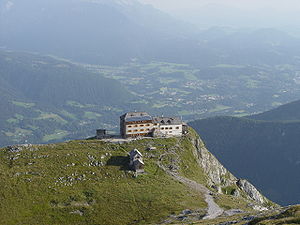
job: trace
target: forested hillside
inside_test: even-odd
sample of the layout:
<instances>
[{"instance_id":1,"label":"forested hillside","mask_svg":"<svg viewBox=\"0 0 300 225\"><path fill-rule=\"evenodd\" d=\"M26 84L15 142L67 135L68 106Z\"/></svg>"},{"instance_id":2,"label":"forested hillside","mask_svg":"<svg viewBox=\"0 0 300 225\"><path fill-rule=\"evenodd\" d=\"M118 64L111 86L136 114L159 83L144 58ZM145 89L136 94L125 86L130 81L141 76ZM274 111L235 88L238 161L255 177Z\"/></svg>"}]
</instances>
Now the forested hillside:
<instances>
[{"instance_id":1,"label":"forested hillside","mask_svg":"<svg viewBox=\"0 0 300 225\"><path fill-rule=\"evenodd\" d=\"M296 101L280 106L279 107L269 111L262 113L253 115L248 117L249 118L258 120L275 121L300 121L300 101Z\"/></svg>"},{"instance_id":2,"label":"forested hillside","mask_svg":"<svg viewBox=\"0 0 300 225\"><path fill-rule=\"evenodd\" d=\"M112 114L117 118L125 103L137 99L131 94L121 85L115 81L87 71L78 66L69 62L35 54L7 52L1 50L0 55L0 91L1 97L0 102L1 110L0 119L1 129L0 138L2 146L15 143L34 142L45 142L69 138L85 137L94 134L96 128L103 127L110 128L119 121L113 121Z\"/></svg>"},{"instance_id":3,"label":"forested hillside","mask_svg":"<svg viewBox=\"0 0 300 225\"><path fill-rule=\"evenodd\" d=\"M256 116L252 116L252 118L259 118L259 120L231 117L217 117L200 120L189 123L203 138L206 144L222 163L235 173L248 179L261 189L264 194L277 203L285 205L298 203L300 199L299 191L300 183L299 169L300 165L300 153L299 151L300 141L299 137L300 133L300 122L298 121L298 114L299 102L295 102ZM297 120L295 121L279 121L284 118L287 120Z\"/></svg>"}]
</instances>

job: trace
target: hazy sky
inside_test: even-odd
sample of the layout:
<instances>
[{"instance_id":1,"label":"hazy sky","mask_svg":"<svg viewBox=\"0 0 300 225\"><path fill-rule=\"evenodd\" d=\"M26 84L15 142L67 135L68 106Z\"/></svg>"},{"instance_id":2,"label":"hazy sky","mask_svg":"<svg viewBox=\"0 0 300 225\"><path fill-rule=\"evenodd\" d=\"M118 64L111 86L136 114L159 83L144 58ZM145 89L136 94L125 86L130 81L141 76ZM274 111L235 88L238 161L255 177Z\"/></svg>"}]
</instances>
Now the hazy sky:
<instances>
[{"instance_id":1,"label":"hazy sky","mask_svg":"<svg viewBox=\"0 0 300 225\"><path fill-rule=\"evenodd\" d=\"M224 5L233 6L237 8L249 9L253 10L254 9L271 8L279 10L285 10L291 11L300 10L300 0L139 0L145 2L146 2L166 11L178 11L194 9L208 4L220 4Z\"/></svg>"},{"instance_id":2,"label":"hazy sky","mask_svg":"<svg viewBox=\"0 0 300 225\"><path fill-rule=\"evenodd\" d=\"M203 27L206 26L223 26L246 27L270 27L285 28L290 27L300 29L300 0L138 0L144 3L150 4L174 16L189 22Z\"/></svg>"}]
</instances>

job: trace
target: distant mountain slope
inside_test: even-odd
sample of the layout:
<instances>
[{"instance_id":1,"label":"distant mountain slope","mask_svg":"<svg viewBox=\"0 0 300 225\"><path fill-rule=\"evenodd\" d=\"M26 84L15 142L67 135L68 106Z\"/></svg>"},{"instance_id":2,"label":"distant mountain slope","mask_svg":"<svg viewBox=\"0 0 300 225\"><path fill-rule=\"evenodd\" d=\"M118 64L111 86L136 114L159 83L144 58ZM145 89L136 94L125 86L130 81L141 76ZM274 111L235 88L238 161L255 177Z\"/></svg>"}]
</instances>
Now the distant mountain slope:
<instances>
[{"instance_id":1,"label":"distant mountain slope","mask_svg":"<svg viewBox=\"0 0 300 225\"><path fill-rule=\"evenodd\" d=\"M299 137L300 133L300 122L266 121L232 117L215 117L191 122L190 124L203 138L209 149L219 158L222 163L237 175L245 177L255 184L264 194L277 203L285 205L299 203L300 199L300 177L299 173L300 165L300 153L299 151L300 141ZM294 119L297 117L288 117L297 114L297 110L298 104L292 103L266 113L263 118L268 119L267 115L270 115L269 120L274 120L279 109L281 113L279 118L283 119L285 114L287 119ZM293 115L290 113L294 104L295 106ZM290 108L284 115L284 108Z\"/></svg>"},{"instance_id":2,"label":"distant mountain slope","mask_svg":"<svg viewBox=\"0 0 300 225\"><path fill-rule=\"evenodd\" d=\"M1 109L0 118L1 130L0 141L2 146L8 144L30 142L47 142L53 140L80 137L93 134L96 127L105 127L108 120L112 125L111 119L113 114L117 116L126 102L137 99L116 81L103 77L99 74L89 72L76 65L69 62L35 54L10 52L0 51L0 93L1 97L0 102Z\"/></svg>"},{"instance_id":3,"label":"distant mountain slope","mask_svg":"<svg viewBox=\"0 0 300 225\"><path fill-rule=\"evenodd\" d=\"M260 120L273 121L299 121L300 119L300 101L296 101L280 106L279 107L269 111L254 115L248 117L248 118Z\"/></svg>"},{"instance_id":4,"label":"distant mountain slope","mask_svg":"<svg viewBox=\"0 0 300 225\"><path fill-rule=\"evenodd\" d=\"M178 20L148 5L142 4L135 0L126 1L108 0L97 0L93 1L85 0L2 0L0 4L0 47L14 50L38 52L44 54L51 54L81 62L95 64L106 64L113 65L136 61L142 62L159 61L209 66L220 64L267 65L290 64L298 63L299 57L300 41L282 32L272 29L261 29L257 31L214 28L200 32L196 27Z\"/></svg>"},{"instance_id":5,"label":"distant mountain slope","mask_svg":"<svg viewBox=\"0 0 300 225\"><path fill-rule=\"evenodd\" d=\"M102 77L97 74L89 73L69 62L56 60L50 57L46 57L30 54L19 54L0 52L0 74L5 86L4 88L17 95L21 95L25 99L42 103L48 106L55 104L64 104L69 100L76 100L82 103L91 104L119 104L127 99L131 95L123 89L120 84L107 78Z\"/></svg>"},{"instance_id":6,"label":"distant mountain slope","mask_svg":"<svg viewBox=\"0 0 300 225\"><path fill-rule=\"evenodd\" d=\"M137 58L141 60L159 56L162 51L156 45L164 48L164 53L171 57L171 47L163 47L169 43L174 47L186 34L184 33L194 32L186 24L179 22L167 15L149 6L144 5L134 0L128 1L106 0L93 1L85 0L30 0L26 1L10 0L5 0L0 7L0 45L19 50L34 51L61 56L83 62L103 64L115 64L127 62Z\"/></svg>"}]
</instances>

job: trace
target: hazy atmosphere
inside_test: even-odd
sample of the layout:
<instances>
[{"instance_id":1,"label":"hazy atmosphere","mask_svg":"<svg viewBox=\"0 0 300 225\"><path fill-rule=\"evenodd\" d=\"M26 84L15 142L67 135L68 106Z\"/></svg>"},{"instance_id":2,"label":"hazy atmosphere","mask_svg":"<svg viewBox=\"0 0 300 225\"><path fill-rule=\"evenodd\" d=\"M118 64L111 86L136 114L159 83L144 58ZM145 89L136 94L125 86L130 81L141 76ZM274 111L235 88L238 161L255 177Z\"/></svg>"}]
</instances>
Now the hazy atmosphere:
<instances>
[{"instance_id":1,"label":"hazy atmosphere","mask_svg":"<svg viewBox=\"0 0 300 225\"><path fill-rule=\"evenodd\" d=\"M248 224L255 225L300 224L300 15L300 0L76 0L0 0L0 225L48 224L71 225L147 225L193 224L201 225Z\"/></svg>"},{"instance_id":2,"label":"hazy atmosphere","mask_svg":"<svg viewBox=\"0 0 300 225\"><path fill-rule=\"evenodd\" d=\"M275 27L297 32L300 27L300 19L299 15L300 9L300 2L296 0L288 0L284 1L278 0L205 0L188 0L184 1L160 0L140 0L140 1L154 6L176 17L180 18L197 25L203 28L211 26L225 26L248 27Z\"/></svg>"}]
</instances>

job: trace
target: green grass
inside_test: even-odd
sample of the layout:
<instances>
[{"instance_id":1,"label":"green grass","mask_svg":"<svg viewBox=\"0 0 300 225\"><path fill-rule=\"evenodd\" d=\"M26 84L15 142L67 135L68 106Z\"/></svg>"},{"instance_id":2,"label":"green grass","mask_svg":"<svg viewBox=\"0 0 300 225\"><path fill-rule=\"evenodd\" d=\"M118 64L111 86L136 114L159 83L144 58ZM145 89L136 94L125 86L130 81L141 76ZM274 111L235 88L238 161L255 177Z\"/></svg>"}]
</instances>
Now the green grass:
<instances>
[{"instance_id":1,"label":"green grass","mask_svg":"<svg viewBox=\"0 0 300 225\"><path fill-rule=\"evenodd\" d=\"M259 217L250 222L249 225L261 225L286 224L300 224L300 206L298 205L296 206L292 206L280 213L272 212L274 213L268 213L268 215L262 216Z\"/></svg>"},{"instance_id":2,"label":"green grass","mask_svg":"<svg viewBox=\"0 0 300 225\"><path fill-rule=\"evenodd\" d=\"M13 137L14 140L20 139L21 137L21 139L25 136L29 135L33 132L32 131L25 129L21 128L17 127L19 128L15 128L14 131L9 131L5 132L6 136Z\"/></svg>"},{"instance_id":3,"label":"green grass","mask_svg":"<svg viewBox=\"0 0 300 225\"><path fill-rule=\"evenodd\" d=\"M184 116L192 115L195 113L192 111L182 110L178 112L179 115Z\"/></svg>"},{"instance_id":4,"label":"green grass","mask_svg":"<svg viewBox=\"0 0 300 225\"><path fill-rule=\"evenodd\" d=\"M8 123L18 123L19 121L19 120L14 118L11 118L6 120Z\"/></svg>"},{"instance_id":5,"label":"green grass","mask_svg":"<svg viewBox=\"0 0 300 225\"><path fill-rule=\"evenodd\" d=\"M215 108L209 110L210 113L222 111L226 110L231 108L231 107L223 105L216 105Z\"/></svg>"},{"instance_id":6,"label":"green grass","mask_svg":"<svg viewBox=\"0 0 300 225\"><path fill-rule=\"evenodd\" d=\"M67 105L70 106L78 108L88 108L88 106L86 105L84 105L78 102L74 101L67 101Z\"/></svg>"},{"instance_id":7,"label":"green grass","mask_svg":"<svg viewBox=\"0 0 300 225\"><path fill-rule=\"evenodd\" d=\"M151 106L154 108L162 108L168 106L168 104L167 103L163 104L165 103L156 103Z\"/></svg>"},{"instance_id":8,"label":"green grass","mask_svg":"<svg viewBox=\"0 0 300 225\"><path fill-rule=\"evenodd\" d=\"M272 106L275 107L281 106L283 104L280 102L272 102Z\"/></svg>"},{"instance_id":9,"label":"green grass","mask_svg":"<svg viewBox=\"0 0 300 225\"><path fill-rule=\"evenodd\" d=\"M47 142L55 140L60 140L67 136L69 133L68 131L62 130L55 130L55 133L51 134L45 135L42 140L44 141L42 142Z\"/></svg>"},{"instance_id":10,"label":"green grass","mask_svg":"<svg viewBox=\"0 0 300 225\"><path fill-rule=\"evenodd\" d=\"M180 152L181 165L180 166L182 175L190 179L197 181L198 183L205 184L207 183L206 175L203 170L203 169L199 167L197 160L197 155L196 157L194 150L193 152L194 147L192 142L188 139L184 139L182 142L183 147L181 151ZM191 134L194 135L196 134Z\"/></svg>"},{"instance_id":11,"label":"green grass","mask_svg":"<svg viewBox=\"0 0 300 225\"><path fill-rule=\"evenodd\" d=\"M244 68L245 66L240 65L226 64L220 64L213 66L216 68L226 68L230 69L231 68L235 68L239 69L240 68Z\"/></svg>"},{"instance_id":12,"label":"green grass","mask_svg":"<svg viewBox=\"0 0 300 225\"><path fill-rule=\"evenodd\" d=\"M85 113L84 111L84 116L83 117L87 119L94 120L92 119L97 119L102 116L101 115L101 114L93 112L87 111Z\"/></svg>"},{"instance_id":13,"label":"green grass","mask_svg":"<svg viewBox=\"0 0 300 225\"><path fill-rule=\"evenodd\" d=\"M1 198L0 205L0 218L1 224L113 224L133 224L156 223L173 213L177 214L184 209L198 209L207 207L202 196L173 179L159 168L156 163L160 155L168 149L174 147L174 139L151 139L136 141L121 145L104 143L96 140L86 141L74 141L65 143L30 147L19 153L10 153L3 149L0 153L0 178L2 186L0 193ZM127 153L134 148L138 148L144 155L144 160L146 164L146 174L134 178L132 173L127 171L128 167ZM151 152L145 151L150 144L158 149ZM185 144L183 140L178 143L182 148ZM189 155L188 150L182 155ZM175 151L180 152L180 147ZM16 159L12 160L15 155Z\"/></svg>"},{"instance_id":14,"label":"green grass","mask_svg":"<svg viewBox=\"0 0 300 225\"><path fill-rule=\"evenodd\" d=\"M237 189L237 187L235 186L226 186L228 187L223 187L222 189L222 193L226 194L227 195L233 195L234 191L238 190Z\"/></svg>"},{"instance_id":15,"label":"green grass","mask_svg":"<svg viewBox=\"0 0 300 225\"><path fill-rule=\"evenodd\" d=\"M187 72L185 73L184 74L185 79L194 81L199 79L192 73Z\"/></svg>"},{"instance_id":16,"label":"green grass","mask_svg":"<svg viewBox=\"0 0 300 225\"><path fill-rule=\"evenodd\" d=\"M25 108L31 108L35 106L35 103L29 103L16 101L12 101L12 102L14 105L19 106Z\"/></svg>"},{"instance_id":17,"label":"green grass","mask_svg":"<svg viewBox=\"0 0 300 225\"><path fill-rule=\"evenodd\" d=\"M40 111L39 110L40 114L36 119L37 120L51 120L63 125L67 124L68 122L64 119L58 115L53 113L49 113Z\"/></svg>"},{"instance_id":18,"label":"green grass","mask_svg":"<svg viewBox=\"0 0 300 225\"><path fill-rule=\"evenodd\" d=\"M14 118L10 118L6 120L6 122L11 123L17 123L24 119L24 116L19 114L15 114L15 117Z\"/></svg>"},{"instance_id":19,"label":"green grass","mask_svg":"<svg viewBox=\"0 0 300 225\"><path fill-rule=\"evenodd\" d=\"M61 113L62 115L70 119L75 120L77 119L76 115L69 112L65 110L62 110Z\"/></svg>"},{"instance_id":20,"label":"green grass","mask_svg":"<svg viewBox=\"0 0 300 225\"><path fill-rule=\"evenodd\" d=\"M191 129L188 137L174 138L143 139L121 144L115 144L103 142L99 140L73 141L66 143L22 147L22 152L10 152L5 149L0 150L0 179L1 185L0 194L1 198L0 205L0 224L8 225L13 224L55 224L59 225L76 224L157 224L172 215L177 215L185 209L205 211L207 205L202 194L175 180L158 166L158 161L167 168L174 167L180 175L207 186L207 177L203 170L198 164L196 151L193 141L199 136ZM145 166L145 174L135 177L133 172L129 170L128 164L129 162L128 153L136 147L143 155ZM241 197L237 198L229 195L217 195L216 202L226 209L235 208L247 209L247 201ZM48 141L58 137L59 133L63 135L64 131L57 130L55 134L51 134L45 137ZM156 150L146 150L151 146L156 147Z\"/></svg>"},{"instance_id":21,"label":"green grass","mask_svg":"<svg viewBox=\"0 0 300 225\"><path fill-rule=\"evenodd\" d=\"M162 76L159 80L161 84L168 85L172 83L174 83L178 82L178 80L173 78L163 77Z\"/></svg>"}]
</instances>

